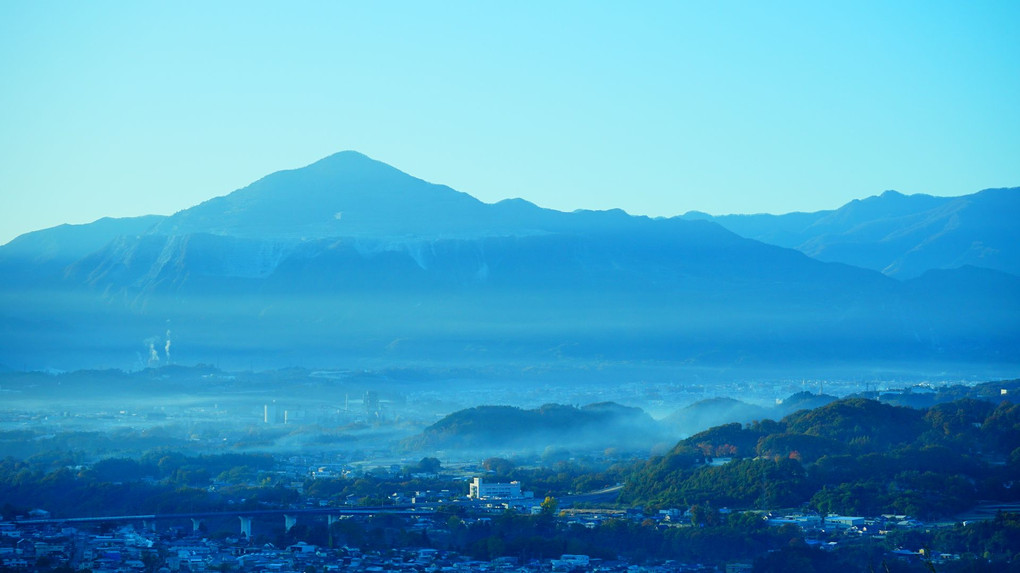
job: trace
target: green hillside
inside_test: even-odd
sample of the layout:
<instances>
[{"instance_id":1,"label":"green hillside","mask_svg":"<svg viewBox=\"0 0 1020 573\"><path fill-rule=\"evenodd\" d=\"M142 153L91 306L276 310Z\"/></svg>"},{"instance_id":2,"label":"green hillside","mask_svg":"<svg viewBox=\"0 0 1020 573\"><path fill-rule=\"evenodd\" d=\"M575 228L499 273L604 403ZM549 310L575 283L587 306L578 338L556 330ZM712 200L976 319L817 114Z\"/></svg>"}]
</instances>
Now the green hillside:
<instances>
[{"instance_id":1,"label":"green hillside","mask_svg":"<svg viewBox=\"0 0 1020 573\"><path fill-rule=\"evenodd\" d=\"M795 412L777 421L767 420L717 426L681 441L666 455L650 459L634 469L627 482L620 501L657 507L685 507L701 503L740 509L774 509L807 506L821 512L859 515L906 514L927 519L951 516L974 506L978 500L1020 500L1020 488L1010 487L1020 480L1020 406L1007 400L995 402L967 397L922 409L899 407L864 398L846 398L815 409Z\"/></svg>"}]
</instances>

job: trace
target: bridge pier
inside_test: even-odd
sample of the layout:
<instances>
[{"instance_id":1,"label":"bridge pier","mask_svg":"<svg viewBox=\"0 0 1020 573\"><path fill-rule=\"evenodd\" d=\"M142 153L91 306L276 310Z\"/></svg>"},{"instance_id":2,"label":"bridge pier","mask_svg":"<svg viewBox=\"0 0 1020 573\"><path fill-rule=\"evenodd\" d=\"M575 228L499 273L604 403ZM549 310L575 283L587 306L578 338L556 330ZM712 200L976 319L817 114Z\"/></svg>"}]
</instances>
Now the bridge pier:
<instances>
[{"instance_id":1,"label":"bridge pier","mask_svg":"<svg viewBox=\"0 0 1020 573\"><path fill-rule=\"evenodd\" d=\"M143 520L142 523L143 529L153 532L157 531L155 520Z\"/></svg>"},{"instance_id":2,"label":"bridge pier","mask_svg":"<svg viewBox=\"0 0 1020 573\"><path fill-rule=\"evenodd\" d=\"M340 516L333 514L327 514L327 525L328 543L328 547L332 549L334 546L333 534L333 530L332 525L333 525L340 520Z\"/></svg>"},{"instance_id":3,"label":"bridge pier","mask_svg":"<svg viewBox=\"0 0 1020 573\"><path fill-rule=\"evenodd\" d=\"M243 516L238 516L240 522L241 534L250 540L252 536L251 529L251 517Z\"/></svg>"},{"instance_id":4,"label":"bridge pier","mask_svg":"<svg viewBox=\"0 0 1020 573\"><path fill-rule=\"evenodd\" d=\"M284 516L285 522L285 529L288 533L297 522L297 516L285 514Z\"/></svg>"},{"instance_id":5,"label":"bridge pier","mask_svg":"<svg viewBox=\"0 0 1020 573\"><path fill-rule=\"evenodd\" d=\"M204 521L200 518L191 518L193 525L193 532L199 532L202 528Z\"/></svg>"}]
</instances>

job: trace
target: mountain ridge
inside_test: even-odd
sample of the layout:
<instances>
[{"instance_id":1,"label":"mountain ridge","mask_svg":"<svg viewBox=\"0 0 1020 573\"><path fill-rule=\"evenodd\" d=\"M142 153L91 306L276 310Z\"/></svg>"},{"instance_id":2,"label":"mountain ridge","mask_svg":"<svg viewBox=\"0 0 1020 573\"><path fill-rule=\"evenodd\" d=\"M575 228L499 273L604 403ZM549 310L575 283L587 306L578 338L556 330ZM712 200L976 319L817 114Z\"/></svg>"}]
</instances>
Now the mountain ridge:
<instances>
[{"instance_id":1,"label":"mountain ridge","mask_svg":"<svg viewBox=\"0 0 1020 573\"><path fill-rule=\"evenodd\" d=\"M453 238L604 229L607 223L641 220L711 221L743 237L797 250L824 262L839 262L879 271L898 278L914 278L931 268L953 268L969 264L1020 275L1020 255L1010 254L1017 264L982 264L981 257L1001 257L1004 249L975 242L949 262L935 260L926 266L913 263L904 271L902 259L881 266L859 253L840 253L854 247L845 238L851 233L853 241L888 242L908 237L938 221L948 219L943 232L927 237L912 249L919 252L925 245L941 241L959 225L952 217L957 212L990 194L1006 194L1015 201L1020 195L1020 188L987 189L975 194L955 197L938 197L922 194L906 195L890 190L876 196L853 200L837 209L813 212L794 212L781 215L756 214L715 216L693 211L678 217L654 218L630 215L621 210L563 212L542 208L520 197L488 204L446 186L429 183L350 149L336 153L304 167L274 172L236 191L210 199L169 216L151 216L114 219L105 217L90 224L54 227L25 234L0 247L0 259L17 257L33 250L25 246L40 240L55 242L62 230L75 229L75 239L63 242L62 248L73 247L62 259L83 256L120 235L147 233L171 236L196 233L263 239L269 238L301 241L343 236L400 239ZM388 219L401 221L399 226L366 220L365 207L378 207L379 203L364 205L366 194L357 194L360 185L383 186L381 196L413 192L441 198L440 204L459 204L460 213L431 209L434 220L440 214L460 222L460 228L411 222L407 212L387 215ZM342 177L339 181L313 189L319 195L332 193L334 200L353 199L358 208L345 219L343 209L323 209L320 201L302 201L315 210L315 221L287 219L265 225L250 222L237 226L237 217L250 218L253 202L260 217L282 217L281 213L294 210L295 202L281 194L280 180L293 187L292 178L306 179L310 176ZM416 205L407 211L429 220L429 213ZM275 191L279 196L267 202L266 191ZM96 243L102 227L106 230L106 240ZM536 228L529 229L520 223L523 218ZM134 221L144 221L148 229L140 228ZM390 200L386 208L400 202ZM833 233L844 239L833 241ZM1008 210L993 209L997 215ZM570 215L578 216L567 224Z\"/></svg>"},{"instance_id":2,"label":"mountain ridge","mask_svg":"<svg viewBox=\"0 0 1020 573\"><path fill-rule=\"evenodd\" d=\"M273 173L242 189L151 222L107 222L77 232L108 236L109 241L83 256L70 250L59 262L38 266L26 253L0 246L0 362L53 364L71 359L137 363L140 343L171 329L181 338L179 358L217 363L256 354L277 367L308 363L328 365L347 360L666 360L684 363L882 359L1017 360L1020 316L1012 278L959 269L906 282L841 262L821 262L798 251L739 236L712 221L630 216L621 210L558 212L519 199L487 204L461 192L420 180L355 152L343 152L304 168ZM967 316L952 309L963 300Z\"/></svg>"},{"instance_id":3,"label":"mountain ridge","mask_svg":"<svg viewBox=\"0 0 1020 573\"><path fill-rule=\"evenodd\" d=\"M936 197L921 194L905 195L888 190L881 195L852 201L835 210L779 215L733 215L715 216L693 212L685 214L682 218L713 221L742 236L800 251L818 260L844 263L880 271L890 276L905 279L915 278L928 270L955 268L970 264L1020 276L1020 257L1013 245L1020 243L1020 233L1010 221L1010 214L1020 211L1020 188L993 188L958 197Z\"/></svg>"}]
</instances>

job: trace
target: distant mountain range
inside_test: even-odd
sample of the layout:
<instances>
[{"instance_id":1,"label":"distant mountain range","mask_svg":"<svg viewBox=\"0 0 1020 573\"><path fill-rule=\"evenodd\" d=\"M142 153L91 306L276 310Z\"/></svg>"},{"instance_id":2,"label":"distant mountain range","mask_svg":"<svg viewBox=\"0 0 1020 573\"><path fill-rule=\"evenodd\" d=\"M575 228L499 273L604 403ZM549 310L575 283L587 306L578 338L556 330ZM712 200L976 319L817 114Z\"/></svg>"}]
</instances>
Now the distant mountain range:
<instances>
[{"instance_id":1,"label":"distant mountain range","mask_svg":"<svg viewBox=\"0 0 1020 573\"><path fill-rule=\"evenodd\" d=\"M1020 275L1020 227L1012 220L1020 210L1020 188L988 189L975 194L961 197L906 196L889 190L879 196L853 201L836 210L778 215L730 215L714 217L691 211L683 217L688 220L711 220L741 236L780 246L796 249L818 260L844 263L875 270L902 279L916 278L933 269L953 269L968 265Z\"/></svg>"},{"instance_id":2,"label":"distant mountain range","mask_svg":"<svg viewBox=\"0 0 1020 573\"><path fill-rule=\"evenodd\" d=\"M558 212L515 199L489 205L444 186L427 183L354 152L341 152L301 169L275 173L237 191L167 217L112 219L27 233L0 248L0 363L15 368L137 367L169 362L208 362L226 367L394 363L459 363L657 360L686 364L785 364L878 361L912 362L1015 363L1020 359L1020 283L1008 207L1017 190L987 191L966 198L946 199L887 195L853 203L833 213L710 219L693 215L665 220L631 216L619 210ZM814 256L836 260L833 253L878 252L859 266L813 259L802 245L814 239L820 246ZM969 240L967 253L953 251Z\"/></svg>"}]
</instances>

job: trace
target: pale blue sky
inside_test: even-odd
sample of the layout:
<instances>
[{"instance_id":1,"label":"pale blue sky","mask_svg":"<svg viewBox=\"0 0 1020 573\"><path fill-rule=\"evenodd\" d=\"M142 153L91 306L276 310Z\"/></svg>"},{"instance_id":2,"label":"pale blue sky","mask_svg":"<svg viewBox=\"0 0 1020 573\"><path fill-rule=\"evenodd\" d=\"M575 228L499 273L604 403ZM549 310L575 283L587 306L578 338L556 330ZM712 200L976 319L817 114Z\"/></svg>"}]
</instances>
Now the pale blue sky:
<instances>
[{"instance_id":1,"label":"pale blue sky","mask_svg":"<svg viewBox=\"0 0 1020 573\"><path fill-rule=\"evenodd\" d=\"M907 193L963 195L989 187L1020 186L1020 2L439 2L9 2L0 5L0 244L25 231L108 216L168 214L245 185L272 171L300 167L339 150L355 149L428 181L449 185L488 202L515 196L558 210L620 208L636 214L670 216L697 209L715 214L826 209L891 188Z\"/></svg>"}]
</instances>

